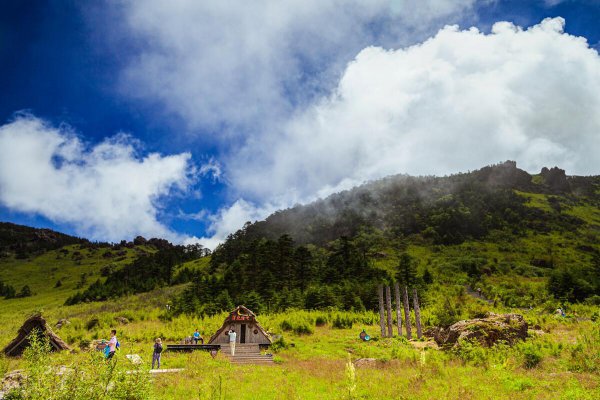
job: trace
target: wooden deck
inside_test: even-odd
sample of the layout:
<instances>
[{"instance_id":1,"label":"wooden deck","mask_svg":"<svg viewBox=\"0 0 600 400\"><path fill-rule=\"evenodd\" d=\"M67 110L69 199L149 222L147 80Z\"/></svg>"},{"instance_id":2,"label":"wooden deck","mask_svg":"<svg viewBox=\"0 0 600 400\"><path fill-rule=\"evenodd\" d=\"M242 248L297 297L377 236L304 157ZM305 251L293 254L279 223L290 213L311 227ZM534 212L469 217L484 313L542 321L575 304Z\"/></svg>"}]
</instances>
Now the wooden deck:
<instances>
[{"instance_id":1,"label":"wooden deck","mask_svg":"<svg viewBox=\"0 0 600 400\"><path fill-rule=\"evenodd\" d=\"M221 348L221 346L217 344L167 344L166 351L190 352L199 350L208 351L214 350L219 351Z\"/></svg>"}]
</instances>

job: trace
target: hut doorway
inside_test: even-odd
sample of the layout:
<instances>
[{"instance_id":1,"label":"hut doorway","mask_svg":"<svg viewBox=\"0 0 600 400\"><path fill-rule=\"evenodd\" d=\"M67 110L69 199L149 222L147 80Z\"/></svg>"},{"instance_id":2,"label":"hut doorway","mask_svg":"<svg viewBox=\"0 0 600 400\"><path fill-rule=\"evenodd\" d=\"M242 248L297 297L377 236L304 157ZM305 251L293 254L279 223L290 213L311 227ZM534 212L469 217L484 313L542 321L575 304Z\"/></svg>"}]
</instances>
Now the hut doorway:
<instances>
[{"instance_id":1,"label":"hut doorway","mask_svg":"<svg viewBox=\"0 0 600 400\"><path fill-rule=\"evenodd\" d=\"M240 343L246 343L246 324L241 324L240 333Z\"/></svg>"}]
</instances>

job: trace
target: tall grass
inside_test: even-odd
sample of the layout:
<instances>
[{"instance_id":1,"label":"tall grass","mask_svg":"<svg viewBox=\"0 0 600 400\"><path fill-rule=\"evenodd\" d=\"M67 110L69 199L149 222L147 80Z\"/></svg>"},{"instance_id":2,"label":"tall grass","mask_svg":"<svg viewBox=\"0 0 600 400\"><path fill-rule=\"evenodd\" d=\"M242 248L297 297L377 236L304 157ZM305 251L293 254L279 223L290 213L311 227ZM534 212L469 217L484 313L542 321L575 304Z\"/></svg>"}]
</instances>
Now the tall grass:
<instances>
[{"instance_id":1,"label":"tall grass","mask_svg":"<svg viewBox=\"0 0 600 400\"><path fill-rule=\"evenodd\" d=\"M23 356L25 361L23 373L25 380L21 387L12 390L6 395L5 399L39 400L37 399L54 400L144 400L153 398L153 389L147 371L142 370L140 366L130 365L126 359L118 356L108 361L98 352L93 352L83 359L66 366L53 364L50 354L50 346L47 340L34 333L30 337L30 346L25 351Z\"/></svg>"}]
</instances>

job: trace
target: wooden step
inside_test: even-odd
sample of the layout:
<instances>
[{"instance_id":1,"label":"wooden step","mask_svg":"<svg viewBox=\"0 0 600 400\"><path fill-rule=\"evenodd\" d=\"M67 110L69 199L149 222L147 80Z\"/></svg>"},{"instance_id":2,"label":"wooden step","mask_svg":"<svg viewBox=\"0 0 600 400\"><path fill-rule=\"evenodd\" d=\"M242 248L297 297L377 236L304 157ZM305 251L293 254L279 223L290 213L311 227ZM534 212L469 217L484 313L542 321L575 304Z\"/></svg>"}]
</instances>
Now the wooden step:
<instances>
[{"instance_id":1,"label":"wooden step","mask_svg":"<svg viewBox=\"0 0 600 400\"><path fill-rule=\"evenodd\" d=\"M229 344L221 344L221 353L230 360L231 363L236 364L249 364L274 365L273 356L269 354L263 356L260 352L260 346L257 344L247 343L241 344L237 343L235 350L235 355L231 356L231 348Z\"/></svg>"},{"instance_id":2,"label":"wooden step","mask_svg":"<svg viewBox=\"0 0 600 400\"><path fill-rule=\"evenodd\" d=\"M235 358L230 359L230 360L232 364L274 364L274 362L272 358L240 358L242 359Z\"/></svg>"}]
</instances>

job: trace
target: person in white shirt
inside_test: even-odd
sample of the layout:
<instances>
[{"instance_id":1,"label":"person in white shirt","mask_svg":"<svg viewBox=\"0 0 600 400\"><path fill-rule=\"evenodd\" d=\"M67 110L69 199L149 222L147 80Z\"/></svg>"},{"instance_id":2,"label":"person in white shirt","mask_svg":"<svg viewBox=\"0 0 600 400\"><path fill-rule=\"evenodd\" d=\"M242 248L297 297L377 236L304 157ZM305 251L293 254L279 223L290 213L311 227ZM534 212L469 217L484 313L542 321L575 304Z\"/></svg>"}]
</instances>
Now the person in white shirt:
<instances>
[{"instance_id":1,"label":"person in white shirt","mask_svg":"<svg viewBox=\"0 0 600 400\"><path fill-rule=\"evenodd\" d=\"M230 345L231 353L232 356L236 355L235 354L235 347L237 334L236 333L233 329L230 329L228 332Z\"/></svg>"},{"instance_id":2,"label":"person in white shirt","mask_svg":"<svg viewBox=\"0 0 600 400\"><path fill-rule=\"evenodd\" d=\"M114 330L111 330L111 337L108 343L109 348L109 352L107 358L107 359L111 359L113 357L116 350L118 341L116 335L116 330L112 329Z\"/></svg>"}]
</instances>

